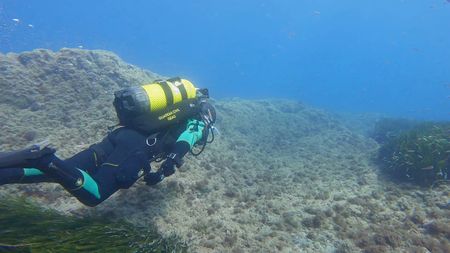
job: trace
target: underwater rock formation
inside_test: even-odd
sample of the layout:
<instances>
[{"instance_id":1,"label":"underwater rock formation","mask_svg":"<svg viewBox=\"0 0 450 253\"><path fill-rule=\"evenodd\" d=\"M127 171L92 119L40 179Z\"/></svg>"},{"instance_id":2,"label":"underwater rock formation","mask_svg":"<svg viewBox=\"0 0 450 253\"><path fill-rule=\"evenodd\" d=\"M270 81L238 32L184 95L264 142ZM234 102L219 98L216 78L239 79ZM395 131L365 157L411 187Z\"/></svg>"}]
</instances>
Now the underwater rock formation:
<instances>
[{"instance_id":1,"label":"underwater rock formation","mask_svg":"<svg viewBox=\"0 0 450 253\"><path fill-rule=\"evenodd\" d=\"M139 182L130 189L121 191L98 207L87 209L72 198L59 186L48 184L36 186L1 186L1 195L21 195L34 198L38 203L63 212L80 214L91 213L116 217L128 217L128 221L139 225L153 224L163 236L176 235L185 240L191 252L427 252L447 252L450 247L448 240L449 209L446 205L450 192L445 186L438 191L427 191L409 186L398 186L377 175L377 167L372 161L379 147L373 139L353 131L343 119L295 101L226 99L214 101L218 114L217 126L221 133L199 158L189 157L177 173L153 188ZM58 148L58 154L66 157L102 139L108 126L117 123L112 105L113 92L122 87L149 82L160 76L125 63L111 52L65 49L56 52L41 50L16 54L0 55L0 149L17 148L48 137ZM205 88L209 84L196 84Z\"/></svg>"},{"instance_id":2,"label":"underwater rock formation","mask_svg":"<svg viewBox=\"0 0 450 253\"><path fill-rule=\"evenodd\" d=\"M1 148L8 149L12 143L17 147L22 146L36 138L41 139L48 136L50 140L57 142L72 143L87 132L92 132L95 128L101 129L116 122L111 98L114 91L123 87L151 81L160 77L153 73L139 69L122 61L114 54L104 51L92 51L72 49L62 49L56 53L49 50L40 49L19 54L10 53L5 55L0 55L0 104L1 108L0 119L2 131L0 138Z\"/></svg>"}]
</instances>

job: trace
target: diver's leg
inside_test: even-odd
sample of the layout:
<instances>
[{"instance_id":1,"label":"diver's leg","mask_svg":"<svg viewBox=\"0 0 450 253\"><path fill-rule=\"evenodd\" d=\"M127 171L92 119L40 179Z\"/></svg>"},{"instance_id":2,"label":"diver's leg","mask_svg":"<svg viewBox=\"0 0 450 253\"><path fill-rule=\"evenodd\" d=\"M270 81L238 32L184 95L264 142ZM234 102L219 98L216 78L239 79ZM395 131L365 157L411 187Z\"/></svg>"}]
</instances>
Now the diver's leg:
<instances>
[{"instance_id":1,"label":"diver's leg","mask_svg":"<svg viewBox=\"0 0 450 253\"><path fill-rule=\"evenodd\" d=\"M21 183L55 182L57 182L63 186L63 187L84 204L90 206L94 206L102 202L105 198L102 199L99 192L99 188L95 180L85 171L71 165L71 162L66 162L59 159L55 155L51 154L43 157L39 159L33 160L35 167L40 169L28 168L4 168L0 170L0 185L4 184Z\"/></svg>"},{"instance_id":2,"label":"diver's leg","mask_svg":"<svg viewBox=\"0 0 450 253\"><path fill-rule=\"evenodd\" d=\"M39 170L34 168L5 168L0 170L0 185L7 184L27 184L31 183L50 182L55 182L54 178L49 177Z\"/></svg>"},{"instance_id":3,"label":"diver's leg","mask_svg":"<svg viewBox=\"0 0 450 253\"><path fill-rule=\"evenodd\" d=\"M82 203L89 206L94 206L102 202L105 198L101 198L99 192L97 184L87 173L81 170L74 173L64 165L59 170L68 170L63 173L57 172L45 173L41 170L32 168L5 168L0 170L0 185L9 184L21 184L47 182L55 182L59 183ZM78 175L80 180L82 181L81 186L73 183L74 176ZM59 161L55 161L56 164L59 164ZM68 175L72 172L74 175Z\"/></svg>"},{"instance_id":4,"label":"diver's leg","mask_svg":"<svg viewBox=\"0 0 450 253\"><path fill-rule=\"evenodd\" d=\"M109 159L99 166L97 164L98 160L95 156L94 150L90 149L83 151L59 164L59 166L67 166L76 168L82 173L83 179L82 185L75 188L64 187L82 203L88 206L96 206L105 200L118 190L119 190L116 180L116 174L119 169L118 165ZM77 168L84 168L82 170Z\"/></svg>"},{"instance_id":5,"label":"diver's leg","mask_svg":"<svg viewBox=\"0 0 450 253\"><path fill-rule=\"evenodd\" d=\"M64 161L52 154L45 157L35 165L49 177L53 178L82 203L89 206L95 206L104 200L101 197L98 184L85 169L80 169L70 161ZM82 168L87 168L82 164L77 164Z\"/></svg>"},{"instance_id":6,"label":"diver's leg","mask_svg":"<svg viewBox=\"0 0 450 253\"><path fill-rule=\"evenodd\" d=\"M76 154L72 157L64 161L57 161L55 165L65 171L72 171L72 175L78 175L82 182L81 186L74 188L70 186L73 185L73 181L68 183L66 182L60 182L69 192L81 202L86 205L91 206L97 205L105 200L119 189L115 179L115 173L118 169L113 163L116 161L111 161L111 158L107 159L114 149L112 144L107 137L101 142L93 145L87 149ZM107 168L107 173L98 173L99 167L107 167L111 166L115 168ZM110 156L116 158L120 155L117 154Z\"/></svg>"},{"instance_id":7,"label":"diver's leg","mask_svg":"<svg viewBox=\"0 0 450 253\"><path fill-rule=\"evenodd\" d=\"M99 162L96 153L90 148L88 148L76 154L70 158L69 158L63 161L67 163L68 163L72 166L76 167L87 172L90 174L94 174L96 170L99 165Z\"/></svg>"},{"instance_id":8,"label":"diver's leg","mask_svg":"<svg viewBox=\"0 0 450 253\"><path fill-rule=\"evenodd\" d=\"M0 184L17 183L22 179L22 183L45 182L57 182L61 185L84 204L91 206L97 205L104 200L100 195L98 186L96 182L87 172L89 168L95 165L95 161L93 158L93 151L89 149L81 152L66 161L60 159L54 155L55 150L49 147L40 145L36 145L23 150L8 152L4 152L0 154L0 172L5 170L0 176ZM17 167L29 167L38 169L28 170L18 169ZM34 175L27 176L26 173L30 173Z\"/></svg>"}]
</instances>

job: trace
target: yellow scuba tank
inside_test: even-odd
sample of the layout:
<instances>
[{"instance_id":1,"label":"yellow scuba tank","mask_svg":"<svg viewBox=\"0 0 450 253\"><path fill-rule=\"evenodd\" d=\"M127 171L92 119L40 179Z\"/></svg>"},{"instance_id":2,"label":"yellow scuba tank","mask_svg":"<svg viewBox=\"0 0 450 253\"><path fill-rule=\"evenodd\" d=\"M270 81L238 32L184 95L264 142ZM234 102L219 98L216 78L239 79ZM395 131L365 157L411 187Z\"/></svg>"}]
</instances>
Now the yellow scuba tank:
<instances>
[{"instance_id":1,"label":"yellow scuba tank","mask_svg":"<svg viewBox=\"0 0 450 253\"><path fill-rule=\"evenodd\" d=\"M181 121L198 113L199 112L198 103L197 89L189 80L177 78L173 78L162 81L155 81L154 83L142 85L143 86L125 88L114 93L115 97L113 104L116 110L117 115L119 119L120 125L127 126L149 134L156 132L170 125Z\"/></svg>"},{"instance_id":2,"label":"yellow scuba tank","mask_svg":"<svg viewBox=\"0 0 450 253\"><path fill-rule=\"evenodd\" d=\"M188 99L195 99L196 95L196 89L194 85L189 81L185 79L174 78L166 81L157 81L156 83L148 84L141 86L144 91L149 103L150 111L155 112L163 110L167 107Z\"/></svg>"}]
</instances>

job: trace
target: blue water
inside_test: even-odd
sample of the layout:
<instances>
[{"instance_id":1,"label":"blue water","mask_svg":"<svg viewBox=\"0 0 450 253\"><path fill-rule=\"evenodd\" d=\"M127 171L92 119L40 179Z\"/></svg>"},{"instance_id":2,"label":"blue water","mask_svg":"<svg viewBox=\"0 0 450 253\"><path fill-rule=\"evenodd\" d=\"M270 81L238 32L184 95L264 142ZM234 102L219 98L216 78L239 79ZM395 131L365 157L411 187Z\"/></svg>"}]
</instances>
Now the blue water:
<instances>
[{"instance_id":1,"label":"blue water","mask_svg":"<svg viewBox=\"0 0 450 253\"><path fill-rule=\"evenodd\" d=\"M377 112L396 116L450 120L450 3L446 0L340 0L273 0L269 1L237 0L155 1L151 0L129 1L109 0L87 1L0 0L0 52L17 52L39 48L47 48L57 50L62 47L82 47L88 49L104 49L113 51L129 62L167 76L180 75L192 80L200 86L209 87L214 98L235 97L254 98L279 97L299 100L328 110L358 112Z\"/></svg>"}]
</instances>

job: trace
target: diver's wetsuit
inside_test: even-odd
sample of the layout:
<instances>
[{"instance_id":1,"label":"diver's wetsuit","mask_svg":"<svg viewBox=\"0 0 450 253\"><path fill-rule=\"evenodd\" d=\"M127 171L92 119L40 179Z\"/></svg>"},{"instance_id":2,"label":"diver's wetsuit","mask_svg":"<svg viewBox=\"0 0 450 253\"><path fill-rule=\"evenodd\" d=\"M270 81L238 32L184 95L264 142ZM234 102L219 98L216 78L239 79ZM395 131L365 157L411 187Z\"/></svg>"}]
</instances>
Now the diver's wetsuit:
<instances>
[{"instance_id":1,"label":"diver's wetsuit","mask_svg":"<svg viewBox=\"0 0 450 253\"><path fill-rule=\"evenodd\" d=\"M162 153L173 153L179 158L184 156L203 135L204 122L196 120L188 120L186 124L178 125L156 135L156 143L153 135L151 137L126 127L119 128L110 133L102 142L98 143L66 160L62 161L53 154L48 154L36 159L29 159L24 163L0 168L0 184L23 183L54 182L59 183L82 203L89 206L95 206L105 200L118 190L128 188L144 175L151 175L150 161Z\"/></svg>"}]
</instances>

